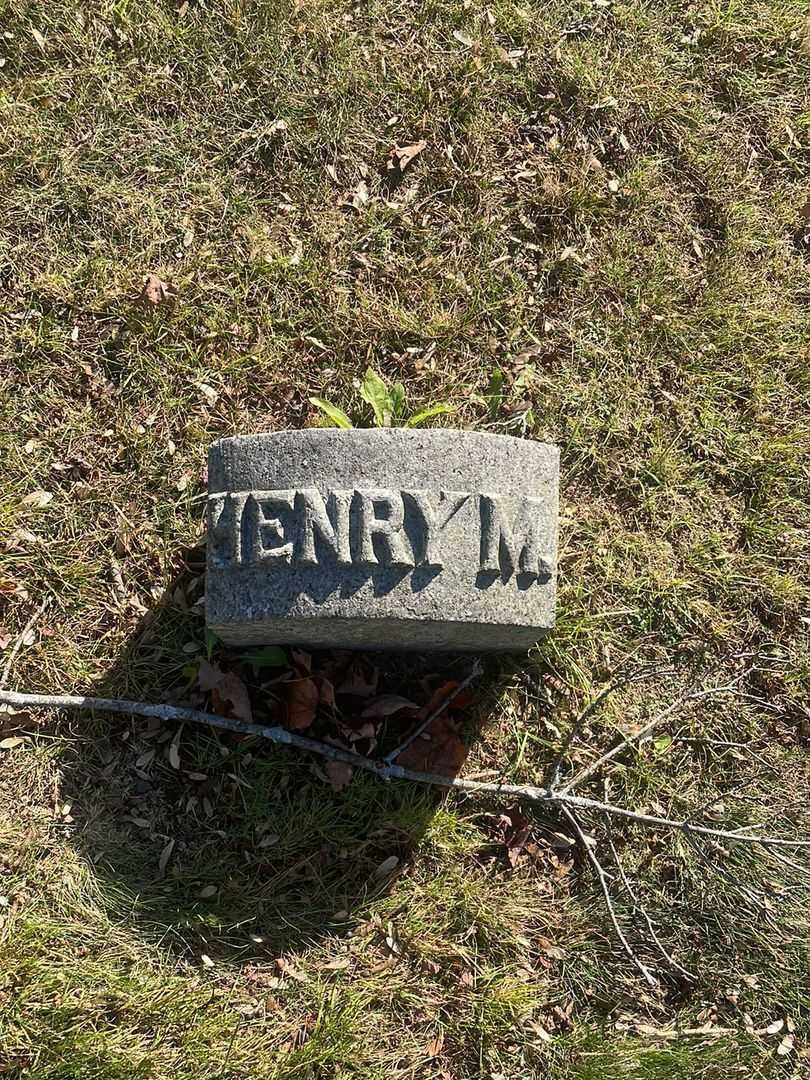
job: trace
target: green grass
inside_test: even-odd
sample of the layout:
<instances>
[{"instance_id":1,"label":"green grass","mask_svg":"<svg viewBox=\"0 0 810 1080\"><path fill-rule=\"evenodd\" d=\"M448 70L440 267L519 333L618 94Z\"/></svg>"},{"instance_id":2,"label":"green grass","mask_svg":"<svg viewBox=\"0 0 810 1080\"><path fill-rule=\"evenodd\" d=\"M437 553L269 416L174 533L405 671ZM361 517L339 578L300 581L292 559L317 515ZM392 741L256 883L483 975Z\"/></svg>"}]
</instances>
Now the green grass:
<instances>
[{"instance_id":1,"label":"green grass","mask_svg":"<svg viewBox=\"0 0 810 1080\"><path fill-rule=\"evenodd\" d=\"M625 758L610 779L613 798L682 811L724 793L726 816L798 831L807 797L810 329L810 24L799 2L705 3L392 3L71 3L9 0L0 22L0 426L0 619L13 639L43 595L51 606L10 672L17 689L94 689L155 701L184 697L190 643L202 644L200 553L206 444L220 435L321 423L312 395L365 417L359 384L368 365L405 388L409 415L444 401L458 409L434 422L550 439L562 446L563 508L559 617L556 635L525 665L489 668L483 728L467 768L539 779L571 718L629 654L657 661L773 644L785 662L750 688L766 701L703 706L675 722L672 734L756 739L761 760L680 742ZM539 853L510 869L490 840L493 808L361 778L335 796L303 757L184 730L179 773L165 761L171 730L83 715L46 727L39 717L2 722L33 735L1 758L0 1070L41 1080L110 1080L114 1078L667 1077L799 1076L806 1067L809 977L805 893L782 893L775 928L750 913L737 885L704 867L690 846L662 835L617 829L624 856L668 945L701 975L694 987L665 972L651 992L618 947L588 868L535 833ZM653 684L618 694L592 722L579 760L676 690ZM392 144L428 141L398 186L386 186L383 169ZM148 309L136 300L149 271L177 290L174 302ZM788 1016L797 1033L791 1054L776 1055L781 1034L749 1034ZM708 1017L728 1034L666 1038L651 1029L700 1028ZM781 882L779 868L733 861L734 872ZM649 962L627 897L616 896L621 919ZM391 880L375 880L375 869L393 853L401 860ZM494 367L504 371L503 400L487 398ZM40 510L21 502L36 489L54 495ZM364 180L370 197L357 209L345 206Z\"/></svg>"}]
</instances>

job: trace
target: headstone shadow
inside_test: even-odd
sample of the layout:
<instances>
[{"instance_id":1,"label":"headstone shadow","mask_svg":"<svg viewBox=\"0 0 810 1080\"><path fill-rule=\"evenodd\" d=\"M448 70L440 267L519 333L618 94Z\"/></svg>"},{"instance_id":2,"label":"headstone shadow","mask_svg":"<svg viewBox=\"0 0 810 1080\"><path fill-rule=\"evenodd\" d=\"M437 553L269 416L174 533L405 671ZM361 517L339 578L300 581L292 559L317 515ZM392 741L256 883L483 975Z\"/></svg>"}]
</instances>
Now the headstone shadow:
<instances>
[{"instance_id":1,"label":"headstone shadow","mask_svg":"<svg viewBox=\"0 0 810 1080\"><path fill-rule=\"evenodd\" d=\"M224 955L249 963L291 950L326 933L351 932L367 919L371 901L386 890L412 859L447 793L440 789L399 781L383 781L357 770L345 791L332 790L321 760L253 736L241 736L210 727L110 714L82 714L88 737L64 767L63 792L73 809L75 844L92 864L101 896L109 898L111 915L189 963ZM204 618L194 603L204 588L204 550L198 547L184 554L181 570L153 611L144 614L106 676L89 691L96 696L205 707L193 671L206 650ZM449 680L461 681L473 667L470 655L366 654L381 674L379 691L426 701L430 688ZM475 704L464 710L465 741L475 741L502 668L496 659L475 685ZM264 690L250 687L254 700L267 693L267 714L253 717L259 723L279 723L274 675L263 672Z\"/></svg>"}]
</instances>

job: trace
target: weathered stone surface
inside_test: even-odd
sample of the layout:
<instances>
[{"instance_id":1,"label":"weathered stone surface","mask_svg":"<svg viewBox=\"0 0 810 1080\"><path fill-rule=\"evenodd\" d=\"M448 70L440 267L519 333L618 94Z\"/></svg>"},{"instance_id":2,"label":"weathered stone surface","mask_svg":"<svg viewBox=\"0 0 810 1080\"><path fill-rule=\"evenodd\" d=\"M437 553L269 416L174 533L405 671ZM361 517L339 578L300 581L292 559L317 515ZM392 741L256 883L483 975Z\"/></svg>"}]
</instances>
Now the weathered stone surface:
<instances>
[{"instance_id":1,"label":"weathered stone surface","mask_svg":"<svg viewBox=\"0 0 810 1080\"><path fill-rule=\"evenodd\" d=\"M222 439L210 447L209 460L207 621L224 641L234 644L287 642L351 648L481 650L520 650L530 647L554 625L558 503L558 450L552 446L501 435L456 431L310 429Z\"/></svg>"}]
</instances>

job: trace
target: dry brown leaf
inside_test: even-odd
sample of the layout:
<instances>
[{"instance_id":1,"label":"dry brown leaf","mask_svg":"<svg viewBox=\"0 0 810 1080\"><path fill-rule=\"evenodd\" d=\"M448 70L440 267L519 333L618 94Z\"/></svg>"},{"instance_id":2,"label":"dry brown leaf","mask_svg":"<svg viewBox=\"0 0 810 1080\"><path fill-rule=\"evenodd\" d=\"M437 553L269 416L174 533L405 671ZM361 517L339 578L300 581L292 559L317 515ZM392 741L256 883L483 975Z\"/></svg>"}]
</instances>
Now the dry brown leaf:
<instances>
[{"instance_id":1,"label":"dry brown leaf","mask_svg":"<svg viewBox=\"0 0 810 1080\"><path fill-rule=\"evenodd\" d=\"M21 499L22 505L39 509L49 504L53 498L53 494L42 489L38 489L25 496Z\"/></svg>"},{"instance_id":2,"label":"dry brown leaf","mask_svg":"<svg viewBox=\"0 0 810 1080\"><path fill-rule=\"evenodd\" d=\"M467 756L467 749L458 734L452 722L444 713L433 719L425 732L396 757L396 764L408 769L430 772L443 776L453 776L458 773Z\"/></svg>"},{"instance_id":3,"label":"dry brown leaf","mask_svg":"<svg viewBox=\"0 0 810 1080\"><path fill-rule=\"evenodd\" d=\"M240 677L232 672L223 672L219 666L203 659L199 663L198 680L200 689L206 692L211 692L214 710L221 715L231 715L248 723L252 722L252 710L246 685Z\"/></svg>"},{"instance_id":4,"label":"dry brown leaf","mask_svg":"<svg viewBox=\"0 0 810 1080\"><path fill-rule=\"evenodd\" d=\"M302 972L289 962L282 957L276 958L276 964L281 972L298 982L303 983L308 983L308 976Z\"/></svg>"},{"instance_id":5,"label":"dry brown leaf","mask_svg":"<svg viewBox=\"0 0 810 1080\"><path fill-rule=\"evenodd\" d=\"M151 272L144 275L140 299L147 304L155 305L159 305L173 300L176 295L176 291L156 274Z\"/></svg>"},{"instance_id":6,"label":"dry brown leaf","mask_svg":"<svg viewBox=\"0 0 810 1080\"><path fill-rule=\"evenodd\" d=\"M316 716L320 695L315 679L308 677L290 680L286 685L287 691L287 727L292 730L303 730L311 726Z\"/></svg>"},{"instance_id":7,"label":"dry brown leaf","mask_svg":"<svg viewBox=\"0 0 810 1080\"><path fill-rule=\"evenodd\" d=\"M404 709L418 710L419 706L410 700L395 694L383 694L369 701L362 711L361 716L365 719L390 717Z\"/></svg>"},{"instance_id":8,"label":"dry brown leaf","mask_svg":"<svg viewBox=\"0 0 810 1080\"><path fill-rule=\"evenodd\" d=\"M547 938L543 936L539 936L536 940L538 948L543 954L558 960L563 960L566 954L563 949L555 945Z\"/></svg>"},{"instance_id":9,"label":"dry brown leaf","mask_svg":"<svg viewBox=\"0 0 810 1080\"><path fill-rule=\"evenodd\" d=\"M441 1054L444 1044L444 1034L440 1032L429 1041L425 1049L425 1056L432 1058L436 1057Z\"/></svg>"},{"instance_id":10,"label":"dry brown leaf","mask_svg":"<svg viewBox=\"0 0 810 1080\"><path fill-rule=\"evenodd\" d=\"M507 860L512 868L516 867L524 850L526 843L529 838L531 827L531 821L517 810L513 809L506 814L502 814L501 818L504 828L504 841L506 848Z\"/></svg>"},{"instance_id":11,"label":"dry brown leaf","mask_svg":"<svg viewBox=\"0 0 810 1080\"><path fill-rule=\"evenodd\" d=\"M329 781L330 785L334 791L339 792L345 789L350 784L353 774L353 768L346 763L335 761L328 761L325 766L325 772Z\"/></svg>"},{"instance_id":12,"label":"dry brown leaf","mask_svg":"<svg viewBox=\"0 0 810 1080\"><path fill-rule=\"evenodd\" d=\"M394 173L403 174L408 167L427 147L427 143L424 139L415 143L404 146L395 145L390 152L389 157L386 163L386 170L390 173Z\"/></svg>"},{"instance_id":13,"label":"dry brown leaf","mask_svg":"<svg viewBox=\"0 0 810 1080\"><path fill-rule=\"evenodd\" d=\"M353 656L350 660L337 687L337 693L363 697L370 697L376 693L379 679L379 670L363 656Z\"/></svg>"}]
</instances>

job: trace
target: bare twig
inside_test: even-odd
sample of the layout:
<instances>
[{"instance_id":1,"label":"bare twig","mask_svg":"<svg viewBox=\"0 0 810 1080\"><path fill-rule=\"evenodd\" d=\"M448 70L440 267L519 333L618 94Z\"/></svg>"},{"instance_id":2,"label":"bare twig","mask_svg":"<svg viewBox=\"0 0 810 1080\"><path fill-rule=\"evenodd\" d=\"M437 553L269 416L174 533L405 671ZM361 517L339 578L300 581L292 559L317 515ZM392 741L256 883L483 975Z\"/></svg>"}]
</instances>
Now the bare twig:
<instances>
[{"instance_id":1,"label":"bare twig","mask_svg":"<svg viewBox=\"0 0 810 1080\"><path fill-rule=\"evenodd\" d=\"M565 756L582 731L586 722L615 691L635 682L666 673L670 669L652 669L648 671L641 671L614 678L595 698L584 707L572 724L566 737L551 766L547 772L547 786L553 789L559 785L561 769Z\"/></svg>"},{"instance_id":2,"label":"bare twig","mask_svg":"<svg viewBox=\"0 0 810 1080\"><path fill-rule=\"evenodd\" d=\"M46 595L42 600L39 606L32 615L18 635L8 654L0 679L0 691L6 686L13 663L28 634L32 629L45 610L49 602L49 597Z\"/></svg>"},{"instance_id":3,"label":"bare twig","mask_svg":"<svg viewBox=\"0 0 810 1080\"><path fill-rule=\"evenodd\" d=\"M446 710L449 706L482 672L482 665L480 660L476 659L468 676L457 685L451 693L447 695L433 711L394 749L383 759L386 764L390 764L418 738L423 734L434 720Z\"/></svg>"},{"instance_id":4,"label":"bare twig","mask_svg":"<svg viewBox=\"0 0 810 1080\"><path fill-rule=\"evenodd\" d=\"M597 876L603 893L610 918L618 938L628 957L639 970L649 985L653 987L657 985L656 980L650 971L635 954L624 933L616 915L611 896L606 875L598 859L588 843L575 816L566 805L561 805L562 811L574 830L585 854L592 866Z\"/></svg>"},{"instance_id":5,"label":"bare twig","mask_svg":"<svg viewBox=\"0 0 810 1080\"><path fill-rule=\"evenodd\" d=\"M583 769L559 790L562 794L568 793L592 775L626 748L646 738L666 720L691 702L726 693L735 693L737 683L745 676L740 675L728 684L700 690L693 688L687 691L649 721L637 732L629 736L621 735L622 741L604 753L594 762Z\"/></svg>"},{"instance_id":6,"label":"bare twig","mask_svg":"<svg viewBox=\"0 0 810 1080\"><path fill-rule=\"evenodd\" d=\"M624 886L635 908L639 911L646 923L650 936L660 953L670 966L685 976L689 980L693 981L698 977L679 964L661 942L656 932L646 909L637 896L628 878L615 846L610 828L608 823L607 837L611 852Z\"/></svg>"},{"instance_id":7,"label":"bare twig","mask_svg":"<svg viewBox=\"0 0 810 1080\"><path fill-rule=\"evenodd\" d=\"M694 824L689 821L641 813L614 804L533 785L518 785L476 781L406 769L398 765L368 758L278 727L249 723L193 709L165 704L159 705L120 699L110 699L81 696L31 694L0 690L0 702L21 707L57 709L80 709L159 718L166 721L181 721L207 725L238 733L259 736L279 744L293 746L331 760L341 761L385 779L399 779L474 793L501 795L586 811L592 811L624 818L640 825L677 830L685 833L724 839L731 842L797 849L810 847L810 841L758 835L747 833Z\"/></svg>"}]
</instances>

